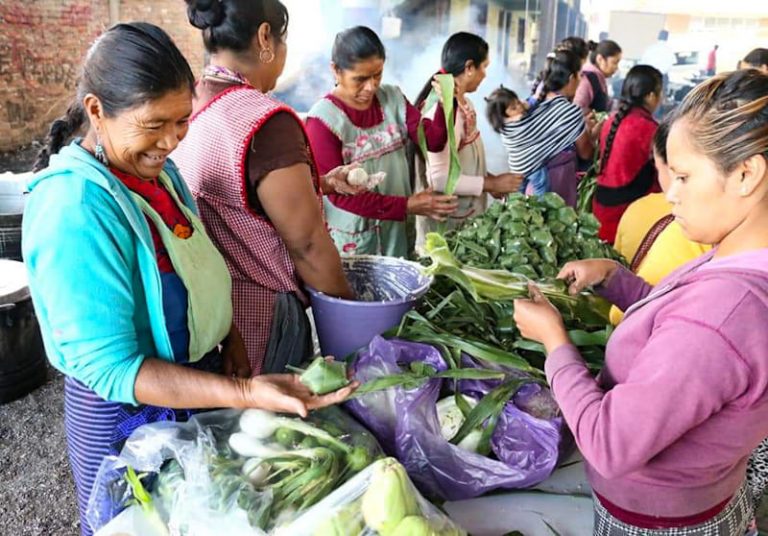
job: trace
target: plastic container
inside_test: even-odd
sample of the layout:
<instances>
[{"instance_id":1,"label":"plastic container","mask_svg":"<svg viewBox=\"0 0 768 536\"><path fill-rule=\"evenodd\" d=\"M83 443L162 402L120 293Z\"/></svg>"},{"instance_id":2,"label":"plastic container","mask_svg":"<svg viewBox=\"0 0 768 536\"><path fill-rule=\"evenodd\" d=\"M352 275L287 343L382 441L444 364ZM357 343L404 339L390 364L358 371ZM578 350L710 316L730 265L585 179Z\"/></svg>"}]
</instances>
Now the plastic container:
<instances>
[{"instance_id":1,"label":"plastic container","mask_svg":"<svg viewBox=\"0 0 768 536\"><path fill-rule=\"evenodd\" d=\"M354 301L334 298L309 288L313 316L322 354L342 359L361 348L367 346L374 337L399 324L403 317L429 289L433 277L424 275L419 264L398 258L377 256L351 256L342 258L343 268L352 287L360 301Z\"/></svg>"},{"instance_id":2,"label":"plastic container","mask_svg":"<svg viewBox=\"0 0 768 536\"><path fill-rule=\"evenodd\" d=\"M2 173L0 177L0 258L8 258L18 261L22 261L21 248L21 238L22 216L25 201L24 194L26 181L30 173L17 174L11 173Z\"/></svg>"}]
</instances>

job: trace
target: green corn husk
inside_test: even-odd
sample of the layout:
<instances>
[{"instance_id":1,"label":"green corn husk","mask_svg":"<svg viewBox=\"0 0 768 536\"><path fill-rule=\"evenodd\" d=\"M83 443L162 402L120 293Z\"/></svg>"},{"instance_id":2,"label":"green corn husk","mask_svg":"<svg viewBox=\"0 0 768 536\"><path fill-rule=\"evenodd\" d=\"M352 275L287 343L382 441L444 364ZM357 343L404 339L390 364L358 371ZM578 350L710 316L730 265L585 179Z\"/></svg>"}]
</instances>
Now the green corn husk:
<instances>
[{"instance_id":1,"label":"green corn husk","mask_svg":"<svg viewBox=\"0 0 768 536\"><path fill-rule=\"evenodd\" d=\"M344 387L350 383L347 377L346 363L339 361L331 361L319 356L305 369L301 369L290 366L285 367L292 371L300 374L300 382L305 385L314 393L320 395L326 394L335 391Z\"/></svg>"},{"instance_id":2,"label":"green corn husk","mask_svg":"<svg viewBox=\"0 0 768 536\"><path fill-rule=\"evenodd\" d=\"M355 391L353 398L373 392L398 387L408 390L420 387L432 378L458 380L485 380L502 379L506 376L503 372L484 369L466 368L467 369L456 368L443 371L437 371L432 367L420 362L414 362L410 364L409 370L401 373L382 376L366 382Z\"/></svg>"},{"instance_id":3,"label":"green corn husk","mask_svg":"<svg viewBox=\"0 0 768 536\"><path fill-rule=\"evenodd\" d=\"M529 379L513 379L503 383L485 395L471 411L455 436L451 439L451 443L458 445L469 433L482 426L487 420L488 423L484 430L477 452L486 455L490 452L490 440L493 434L497 420L507 402L511 399L520 387L535 380Z\"/></svg>"},{"instance_id":4,"label":"green corn husk","mask_svg":"<svg viewBox=\"0 0 768 536\"><path fill-rule=\"evenodd\" d=\"M430 275L447 277L468 292L475 301L480 303L488 301L507 301L529 297L529 285L532 281L527 275L500 270L484 269L462 265L449 249L445 238L436 233L428 233L425 248L433 263L424 270ZM536 282L537 286L546 297L568 318L578 318L583 325L605 326L609 321L610 304L605 300L589 293L582 293L577 296L570 296L564 282L557 280L547 282Z\"/></svg>"}]
</instances>

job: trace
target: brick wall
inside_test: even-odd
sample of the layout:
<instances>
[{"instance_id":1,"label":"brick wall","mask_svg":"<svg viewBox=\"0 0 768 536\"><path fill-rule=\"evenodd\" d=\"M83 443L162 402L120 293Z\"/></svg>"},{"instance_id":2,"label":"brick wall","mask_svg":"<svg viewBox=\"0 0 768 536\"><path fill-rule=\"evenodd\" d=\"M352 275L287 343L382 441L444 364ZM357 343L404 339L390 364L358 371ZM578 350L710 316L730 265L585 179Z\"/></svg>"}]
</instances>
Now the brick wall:
<instances>
[{"instance_id":1,"label":"brick wall","mask_svg":"<svg viewBox=\"0 0 768 536\"><path fill-rule=\"evenodd\" d=\"M105 27L108 21L108 2L101 0L33 0L24 2L0 1L0 151L12 150L44 135L52 119L58 116L66 106L73 92L81 58L88 45Z\"/></svg>"},{"instance_id":2,"label":"brick wall","mask_svg":"<svg viewBox=\"0 0 768 536\"><path fill-rule=\"evenodd\" d=\"M186 13L186 3L182 0L120 0L120 21L148 21L161 27L168 32L189 62L196 77L200 75L204 65L204 47L200 30L190 25Z\"/></svg>"},{"instance_id":3,"label":"brick wall","mask_svg":"<svg viewBox=\"0 0 768 536\"><path fill-rule=\"evenodd\" d=\"M0 0L0 153L11 152L45 136L51 121L62 114L73 96L81 62L91 42L109 26L109 0L27 0L23 2ZM197 76L204 64L204 51L200 32L189 24L186 17L185 4L182 0L119 0L119 21L144 20L161 26L171 35L192 66L193 71Z\"/></svg>"}]
</instances>

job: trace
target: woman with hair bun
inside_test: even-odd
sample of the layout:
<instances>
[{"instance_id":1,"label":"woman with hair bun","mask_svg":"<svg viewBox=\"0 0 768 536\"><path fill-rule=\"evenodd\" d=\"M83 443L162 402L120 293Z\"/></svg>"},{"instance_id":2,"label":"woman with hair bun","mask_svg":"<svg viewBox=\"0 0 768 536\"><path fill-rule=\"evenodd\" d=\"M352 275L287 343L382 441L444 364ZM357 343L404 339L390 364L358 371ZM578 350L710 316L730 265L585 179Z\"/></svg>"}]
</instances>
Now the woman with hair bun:
<instances>
[{"instance_id":1,"label":"woman with hair bun","mask_svg":"<svg viewBox=\"0 0 768 536\"><path fill-rule=\"evenodd\" d=\"M201 30L210 61L199 83L188 135L173 155L189 185L211 237L227 261L233 282L234 321L243 336L252 373L284 371L286 364L296 365L311 355L311 329L305 310L308 302L303 285L308 285L326 294L349 299L354 298L341 266L341 261L324 223L320 199L325 187L317 170L302 122L291 108L267 96L283 71L287 54L288 11L279 0L187 0L189 21Z\"/></svg>"},{"instance_id":2,"label":"woman with hair bun","mask_svg":"<svg viewBox=\"0 0 768 536\"><path fill-rule=\"evenodd\" d=\"M558 276L568 282L571 294L593 286L601 295L627 312L609 340L602 372L596 379L569 338L560 314L534 286L531 300L515 300L515 321L523 336L542 343L546 350L545 372L553 393L585 459L594 498L596 536L629 536L634 535L745 536L754 515L752 489L763 490L746 475L751 452L768 436L768 364L766 360L768 312L768 76L753 70L716 75L691 91L675 113L666 146L672 182L667 193L674 217L689 240L714 246L710 252L682 266L653 287L614 261L602 259L566 263ZM752 467L765 474L765 464Z\"/></svg>"}]
</instances>

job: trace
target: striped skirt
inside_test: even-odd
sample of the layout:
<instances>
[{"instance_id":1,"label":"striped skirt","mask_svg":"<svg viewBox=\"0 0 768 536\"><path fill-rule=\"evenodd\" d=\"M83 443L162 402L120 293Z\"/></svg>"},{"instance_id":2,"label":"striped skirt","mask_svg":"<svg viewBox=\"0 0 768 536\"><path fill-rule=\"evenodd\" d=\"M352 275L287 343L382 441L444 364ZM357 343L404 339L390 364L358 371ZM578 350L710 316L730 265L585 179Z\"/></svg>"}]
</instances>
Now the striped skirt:
<instances>
[{"instance_id":1,"label":"striped skirt","mask_svg":"<svg viewBox=\"0 0 768 536\"><path fill-rule=\"evenodd\" d=\"M594 497L594 536L744 536L749 533L748 529L753 518L753 511L750 493L746 485L742 485L732 499L720 513L709 521L693 526L662 529L647 529L629 525L612 516L603 506L597 497Z\"/></svg>"},{"instance_id":2,"label":"striped skirt","mask_svg":"<svg viewBox=\"0 0 768 536\"><path fill-rule=\"evenodd\" d=\"M125 441L135 429L144 424L162 421L186 421L193 412L189 410L175 410L150 406L133 406L104 400L80 382L70 377L66 377L64 402L65 410L64 420L69 460L76 488L82 536L91 536L93 531L86 517L88 503L99 468L104 458L110 455L118 455ZM212 372L221 372L221 358L217 349L196 363L184 365L197 369ZM120 505L106 505L98 505L104 521L119 513L112 509Z\"/></svg>"}]
</instances>

